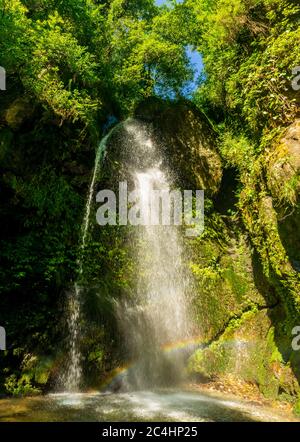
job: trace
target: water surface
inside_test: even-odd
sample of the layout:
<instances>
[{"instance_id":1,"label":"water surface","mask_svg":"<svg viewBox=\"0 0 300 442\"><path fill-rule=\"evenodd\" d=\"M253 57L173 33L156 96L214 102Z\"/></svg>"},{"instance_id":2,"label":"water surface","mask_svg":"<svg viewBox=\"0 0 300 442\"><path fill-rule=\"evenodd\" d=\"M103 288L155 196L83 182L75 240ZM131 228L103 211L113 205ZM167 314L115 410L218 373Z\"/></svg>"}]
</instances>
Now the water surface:
<instances>
[{"instance_id":1,"label":"water surface","mask_svg":"<svg viewBox=\"0 0 300 442\"><path fill-rule=\"evenodd\" d=\"M162 391L143 391L117 394L85 393L71 394L67 393L51 394L41 397L10 399L0 399L0 421L29 422L49 421L54 422L111 422L115 421L126 422L149 422L153 421L170 422L237 422L242 421L246 422L263 421L285 421L294 420L293 417L272 409L233 399L215 397L210 395L194 392L188 392L177 390L166 390Z\"/></svg>"}]
</instances>

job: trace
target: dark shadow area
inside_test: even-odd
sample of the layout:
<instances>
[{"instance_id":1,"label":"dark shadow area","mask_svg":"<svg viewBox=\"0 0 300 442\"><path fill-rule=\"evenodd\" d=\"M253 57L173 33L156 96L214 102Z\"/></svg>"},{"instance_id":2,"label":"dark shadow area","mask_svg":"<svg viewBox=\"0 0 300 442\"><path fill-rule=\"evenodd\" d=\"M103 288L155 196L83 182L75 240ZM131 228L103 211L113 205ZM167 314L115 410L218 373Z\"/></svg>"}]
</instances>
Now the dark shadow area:
<instances>
[{"instance_id":1,"label":"dark shadow area","mask_svg":"<svg viewBox=\"0 0 300 442\"><path fill-rule=\"evenodd\" d=\"M223 170L223 174L221 183L220 188L214 200L214 207L220 214L227 215L230 211L234 211L236 209L236 205L238 201L237 193L239 182L239 176L238 171L234 168L228 168Z\"/></svg>"},{"instance_id":2,"label":"dark shadow area","mask_svg":"<svg viewBox=\"0 0 300 442\"><path fill-rule=\"evenodd\" d=\"M278 231L283 245L286 251L293 269L300 273L300 208L293 208L295 209L290 209L288 213L279 217L278 222Z\"/></svg>"}]
</instances>

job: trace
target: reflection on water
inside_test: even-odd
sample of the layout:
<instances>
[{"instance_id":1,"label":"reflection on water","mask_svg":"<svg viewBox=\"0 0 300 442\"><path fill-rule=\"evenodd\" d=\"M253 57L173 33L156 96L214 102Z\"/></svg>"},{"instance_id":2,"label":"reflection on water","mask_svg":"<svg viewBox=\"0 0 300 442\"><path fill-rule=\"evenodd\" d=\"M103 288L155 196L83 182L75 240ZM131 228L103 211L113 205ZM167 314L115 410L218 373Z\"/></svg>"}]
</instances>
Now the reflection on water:
<instances>
[{"instance_id":1,"label":"reflection on water","mask_svg":"<svg viewBox=\"0 0 300 442\"><path fill-rule=\"evenodd\" d=\"M222 399L207 395L197 393L171 390L166 390L157 392L143 391L119 394L84 393L72 394L67 393L57 394L52 394L43 397L16 399L6 399L0 400L0 421L34 422L41 421L85 422L106 421L117 421L128 422L132 421L191 422L246 421L285 421L292 420L291 416L281 415L273 410L264 407L260 407L235 400Z\"/></svg>"}]
</instances>

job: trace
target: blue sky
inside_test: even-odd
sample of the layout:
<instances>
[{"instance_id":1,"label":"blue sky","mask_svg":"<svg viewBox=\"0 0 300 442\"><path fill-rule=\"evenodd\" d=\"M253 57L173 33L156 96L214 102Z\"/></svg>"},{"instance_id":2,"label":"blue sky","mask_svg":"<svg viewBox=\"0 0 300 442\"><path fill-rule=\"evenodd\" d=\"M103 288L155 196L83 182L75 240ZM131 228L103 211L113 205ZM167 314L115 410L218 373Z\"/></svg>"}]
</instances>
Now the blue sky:
<instances>
[{"instance_id":1,"label":"blue sky","mask_svg":"<svg viewBox=\"0 0 300 442\"><path fill-rule=\"evenodd\" d=\"M190 61L193 67L195 72L194 77L194 79L189 86L190 90L192 91L196 89L197 87L197 79L198 81L200 75L203 71L204 66L203 64L203 60L201 54L197 51L193 50L189 46L186 50Z\"/></svg>"}]
</instances>

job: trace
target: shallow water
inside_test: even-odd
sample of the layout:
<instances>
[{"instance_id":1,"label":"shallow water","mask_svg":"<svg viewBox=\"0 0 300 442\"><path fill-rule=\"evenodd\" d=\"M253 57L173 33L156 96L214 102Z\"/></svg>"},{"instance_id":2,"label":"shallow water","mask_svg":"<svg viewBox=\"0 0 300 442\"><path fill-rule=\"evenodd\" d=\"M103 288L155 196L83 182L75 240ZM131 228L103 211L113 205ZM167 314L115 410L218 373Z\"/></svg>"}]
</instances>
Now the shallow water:
<instances>
[{"instance_id":1,"label":"shallow water","mask_svg":"<svg viewBox=\"0 0 300 442\"><path fill-rule=\"evenodd\" d=\"M257 421L286 421L293 420L292 416L280 413L271 409L224 397L220 398L200 393L170 390L153 392L143 391L118 394L85 393L75 394L64 393L60 394L51 394L42 397L0 400L0 421L29 422L49 421L54 422L94 422L105 421L136 422L140 421L149 422L153 421L170 422L219 422L230 421L237 422L242 421L246 422Z\"/></svg>"}]
</instances>

